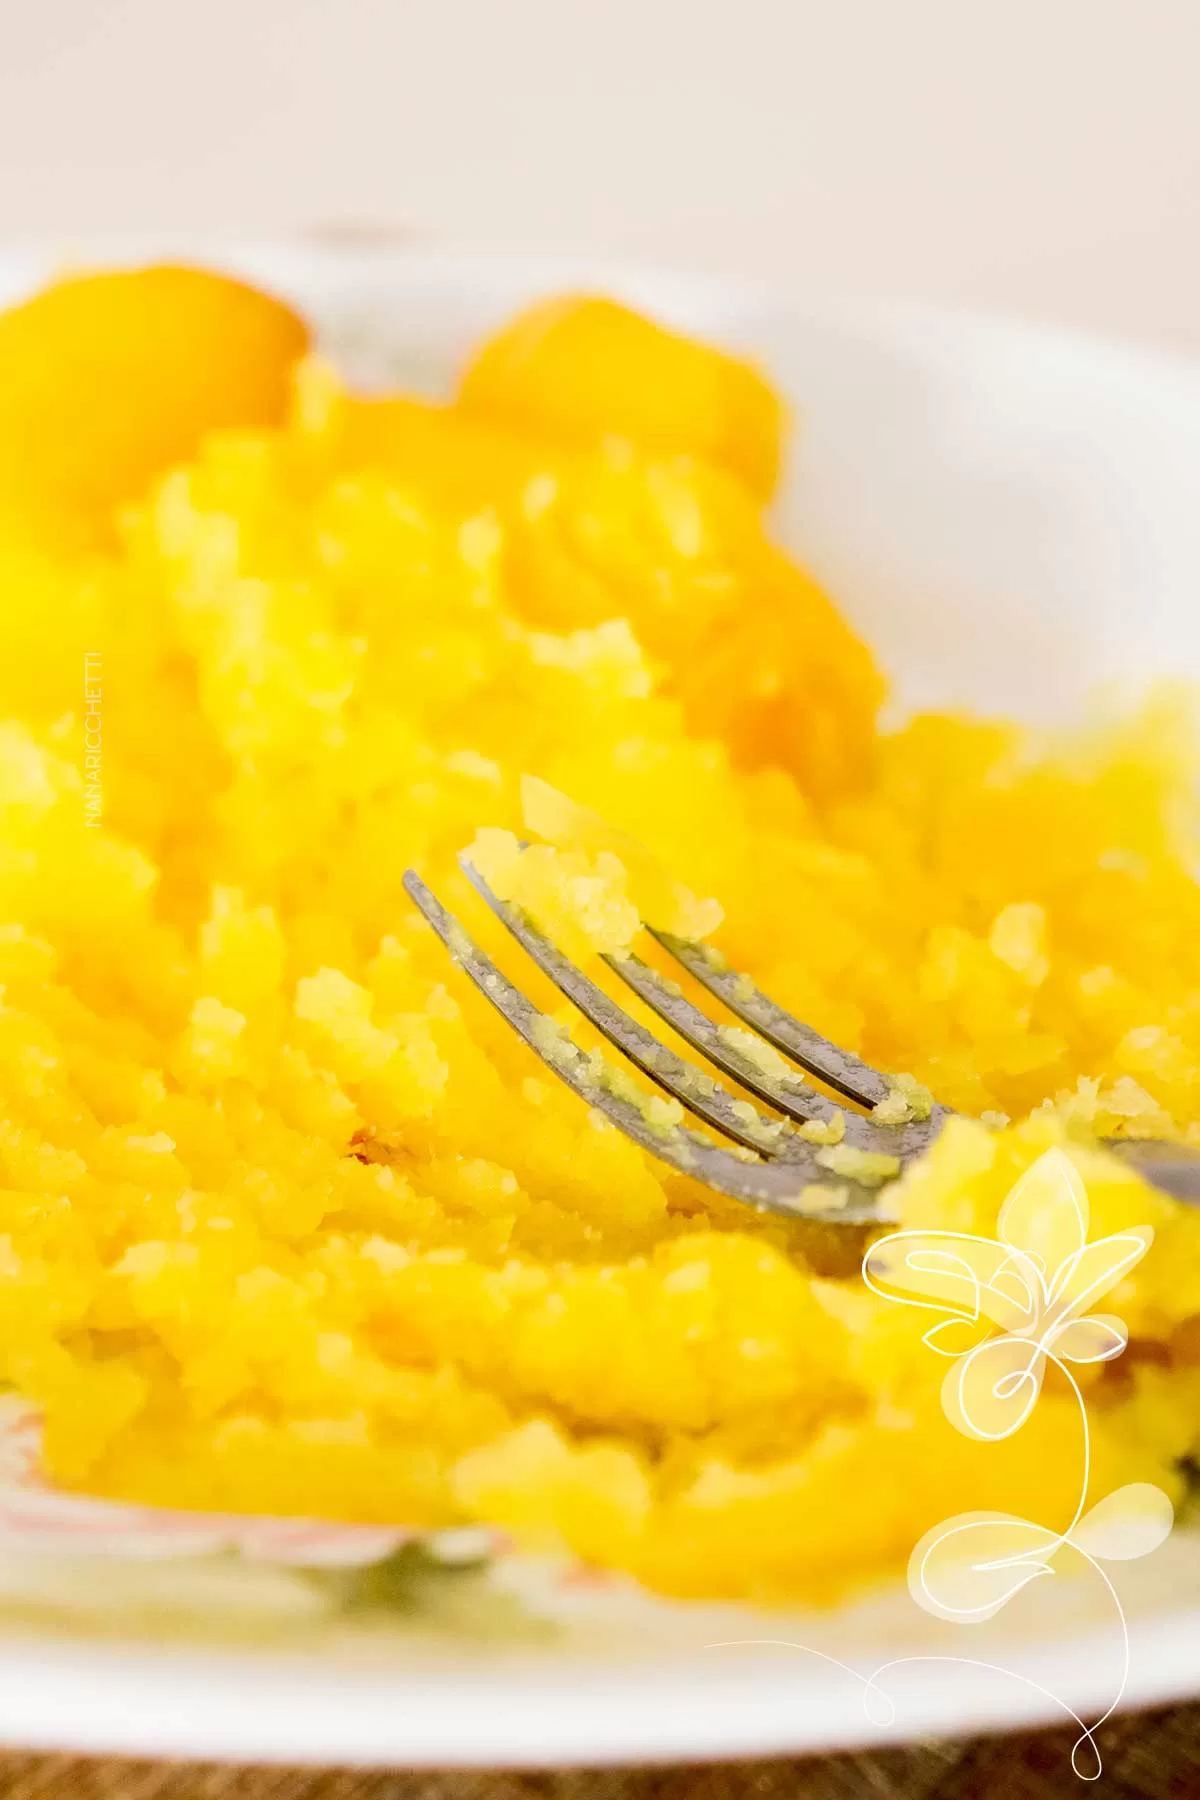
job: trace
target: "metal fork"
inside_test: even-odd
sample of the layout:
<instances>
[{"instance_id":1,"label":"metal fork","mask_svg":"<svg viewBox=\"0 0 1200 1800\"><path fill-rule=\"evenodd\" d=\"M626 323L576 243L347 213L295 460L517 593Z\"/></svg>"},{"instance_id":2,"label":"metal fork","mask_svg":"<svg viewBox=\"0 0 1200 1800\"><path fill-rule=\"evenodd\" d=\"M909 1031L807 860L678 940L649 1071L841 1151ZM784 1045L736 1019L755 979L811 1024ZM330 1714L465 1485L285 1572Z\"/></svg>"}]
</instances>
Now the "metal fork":
<instances>
[{"instance_id":1,"label":"metal fork","mask_svg":"<svg viewBox=\"0 0 1200 1800\"><path fill-rule=\"evenodd\" d=\"M647 1092L601 1052L586 1053L502 973L412 869L403 876L405 890L458 964L527 1044L567 1086L653 1156L711 1188L763 1211L846 1224L873 1224L889 1219L886 1189L910 1162L927 1149L952 1114L943 1105L905 1106L905 1088L813 1030L778 1005L711 947L645 926L657 943L740 1022L740 1027L716 1022L689 1000L680 987L632 953L602 959L649 1007L716 1069L774 1110L766 1114L657 1039L566 957L523 911L499 898L464 853L458 860L467 879L534 961L608 1041L680 1106ZM1110 1140L1108 1146L1164 1192L1185 1200L1200 1201L1200 1152L1151 1140ZM716 1143L683 1121L680 1107L733 1145ZM856 1159L839 1153L841 1146L888 1160L854 1170ZM804 1074L813 1076L851 1105L829 1098L805 1083Z\"/></svg>"}]
</instances>

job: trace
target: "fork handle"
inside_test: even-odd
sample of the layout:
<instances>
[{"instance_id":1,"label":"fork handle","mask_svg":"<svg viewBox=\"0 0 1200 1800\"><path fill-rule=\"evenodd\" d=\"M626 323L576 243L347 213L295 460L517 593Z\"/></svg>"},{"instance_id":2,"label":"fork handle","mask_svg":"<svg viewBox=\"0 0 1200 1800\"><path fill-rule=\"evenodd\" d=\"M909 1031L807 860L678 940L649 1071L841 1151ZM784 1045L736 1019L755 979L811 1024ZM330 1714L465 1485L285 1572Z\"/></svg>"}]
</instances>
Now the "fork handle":
<instances>
[{"instance_id":1,"label":"fork handle","mask_svg":"<svg viewBox=\"0 0 1200 1800\"><path fill-rule=\"evenodd\" d=\"M1193 1204L1200 1204L1200 1150L1161 1140L1143 1139L1111 1139L1105 1141L1105 1147L1138 1172L1150 1185L1179 1200Z\"/></svg>"}]
</instances>

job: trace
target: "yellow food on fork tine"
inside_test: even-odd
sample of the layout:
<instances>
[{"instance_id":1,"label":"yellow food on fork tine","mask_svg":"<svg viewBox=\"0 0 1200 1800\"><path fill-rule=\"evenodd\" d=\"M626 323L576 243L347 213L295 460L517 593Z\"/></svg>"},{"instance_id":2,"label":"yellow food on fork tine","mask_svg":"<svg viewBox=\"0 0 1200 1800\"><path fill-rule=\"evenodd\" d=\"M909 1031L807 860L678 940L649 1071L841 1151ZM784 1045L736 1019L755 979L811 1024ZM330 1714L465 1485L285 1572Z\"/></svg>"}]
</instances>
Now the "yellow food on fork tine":
<instances>
[{"instance_id":1,"label":"yellow food on fork tine","mask_svg":"<svg viewBox=\"0 0 1200 1800\"><path fill-rule=\"evenodd\" d=\"M523 846L510 832L482 830L460 860L469 880L538 966L618 1052L672 1096L672 1130L646 1129L662 1099L642 1096L624 1069L595 1052L585 1064L571 1040L502 975L412 870L405 875L406 891L460 965L508 1022L580 1097L591 1099L620 1130L674 1168L758 1209L859 1224L897 1216L868 1197L927 1152L951 1115L909 1074L887 1077L783 1010L711 945L651 923L683 898L686 912L706 930L718 923L719 909L704 908L667 878L644 847L606 831L601 821L540 782L524 784L526 824L542 819L564 849ZM574 937L586 956L595 951L646 1005L652 1020L784 1117L764 1115L681 1056L612 999L563 950ZM1180 1199L1200 1203L1200 1149L1112 1138L1103 1144L1162 1191ZM694 981L744 1023L718 1023L686 997L681 987L633 954L630 944L644 926ZM1005 959L1026 967L1031 908L1011 907L991 933ZM628 862L641 871L649 912L638 913L626 894L627 871L610 848L591 858L568 847L573 837L594 843L620 841ZM781 1052L869 1117L809 1093ZM681 1125L680 1103L718 1133L717 1146ZM773 1166L745 1171L750 1152Z\"/></svg>"},{"instance_id":2,"label":"yellow food on fork tine","mask_svg":"<svg viewBox=\"0 0 1200 1800\"><path fill-rule=\"evenodd\" d=\"M1138 1354L1088 1372L1097 1491L1140 1478L1182 1495L1184 1459L1200 1450L1200 1215L1161 1196L1096 1147L1104 1135L1197 1136L1200 936L1188 709L1166 696L1106 730L1041 743L1015 725L931 714L883 732L875 661L812 577L774 541L762 507L777 466L781 407L742 359L586 297L532 309L475 352L449 401L355 394L302 351L307 329L284 307L208 276L146 272L72 289L0 324L0 1379L42 1409L51 1480L154 1503L433 1525L483 1520L676 1594L814 1599L896 1569L933 1520L981 1501L1022 1516L1069 1517L1079 1467L1069 1405L1052 1384L1012 1445L980 1447L947 1427L920 1320L866 1292L857 1272L862 1233L751 1210L637 1145L558 1081L460 973L405 899L403 871L414 867L604 1094L644 1096L647 1131L680 1132L680 1110L636 1075L606 1088L596 1044L465 882L456 855L488 823L472 854L492 882L542 921L600 988L646 916L688 940L718 931L728 968L876 1068L914 1076L878 1096L898 1133L917 1127L924 1088L959 1114L887 1192L905 1224L990 1232L1008 1188L1049 1145L1060 1143L1087 1180L1094 1230L1153 1224L1157 1239L1120 1299ZM102 815L84 825L81 730L84 658L102 668ZM783 1110L721 1072L749 1176L776 1141ZM854 1186L864 1146L818 1112L804 1148L824 1182ZM723 1011L710 1048L748 1080L783 1082ZM96 419L119 402L125 452L109 466ZM718 1101L698 1060L688 1106Z\"/></svg>"},{"instance_id":3,"label":"yellow food on fork tine","mask_svg":"<svg viewBox=\"0 0 1200 1800\"><path fill-rule=\"evenodd\" d=\"M585 895L609 908L609 925L602 945L594 927L584 937L590 948L627 949L644 919L652 919L664 930L689 938L707 938L719 925L724 914L716 899L699 899L671 876L659 859L630 833L614 829L598 814L572 800L541 779L525 773L519 785L525 829L559 852L576 852L587 861L580 865L583 883L562 896L568 908L578 910ZM546 882L563 868L563 859L539 858L535 849L522 855L513 834L494 835L485 831L476 836L470 856L497 893L504 899L520 899L545 921L552 901L545 887L539 897L529 891L540 870ZM570 927L569 913L562 912L565 926Z\"/></svg>"}]
</instances>

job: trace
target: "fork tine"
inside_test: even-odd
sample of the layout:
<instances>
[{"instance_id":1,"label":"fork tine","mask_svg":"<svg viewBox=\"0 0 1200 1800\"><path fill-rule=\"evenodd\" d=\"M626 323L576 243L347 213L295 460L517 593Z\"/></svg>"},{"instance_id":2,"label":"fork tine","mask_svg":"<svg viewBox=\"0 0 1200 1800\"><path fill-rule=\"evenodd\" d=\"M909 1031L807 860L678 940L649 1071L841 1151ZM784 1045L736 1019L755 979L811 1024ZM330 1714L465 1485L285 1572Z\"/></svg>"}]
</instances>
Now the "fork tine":
<instances>
[{"instance_id":1,"label":"fork tine","mask_svg":"<svg viewBox=\"0 0 1200 1800\"><path fill-rule=\"evenodd\" d=\"M787 1056L848 1099L869 1108L888 1098L888 1083L879 1072L817 1033L765 996L748 977L731 969L720 954L704 944L647 927L658 943L739 1019Z\"/></svg>"},{"instance_id":2,"label":"fork tine","mask_svg":"<svg viewBox=\"0 0 1200 1800\"><path fill-rule=\"evenodd\" d=\"M608 997L520 909L498 898L464 851L457 858L466 877L525 950L602 1033L648 1075L704 1121L764 1156L790 1156L795 1134L781 1135L778 1121L756 1112L675 1054ZM774 1076L761 1067L673 985L634 955L602 958L651 1008L718 1069L795 1121L826 1120L841 1116L845 1143L865 1151L908 1157L926 1148L941 1123L884 1124L844 1108L803 1086L801 1076Z\"/></svg>"},{"instance_id":3,"label":"fork tine","mask_svg":"<svg viewBox=\"0 0 1200 1800\"><path fill-rule=\"evenodd\" d=\"M869 1152L891 1154L906 1160L925 1151L940 1131L946 1117L945 1109L935 1105L927 1118L898 1123L886 1123L840 1105L819 1094L763 1070L673 983L632 953L604 959L640 997L686 1041L746 1087L792 1118L825 1120L841 1117L846 1144Z\"/></svg>"},{"instance_id":4,"label":"fork tine","mask_svg":"<svg viewBox=\"0 0 1200 1800\"><path fill-rule=\"evenodd\" d=\"M869 1151L904 1155L908 1148L905 1127L880 1123L840 1105L802 1085L802 1077L769 1073L724 1034L722 1028L691 1002L676 985L632 953L621 956L607 956L603 959L673 1030L728 1076L793 1119L828 1121L840 1115L847 1144Z\"/></svg>"},{"instance_id":5,"label":"fork tine","mask_svg":"<svg viewBox=\"0 0 1200 1800\"><path fill-rule=\"evenodd\" d=\"M520 1036L568 1087L654 1157L723 1193L763 1211L844 1224L877 1223L887 1215L877 1192L847 1179L831 1187L828 1172L800 1142L786 1161L766 1162L717 1146L687 1126L652 1124L646 1110L620 1091L630 1085L613 1066L585 1056L488 958L411 869L403 877L404 888L457 963Z\"/></svg>"},{"instance_id":6,"label":"fork tine","mask_svg":"<svg viewBox=\"0 0 1200 1800\"><path fill-rule=\"evenodd\" d=\"M700 1118L734 1140L766 1157L778 1156L792 1135L780 1120L767 1117L733 1095L669 1049L614 1002L553 944L520 910L499 898L464 853L458 860L468 880L523 948L600 1032L646 1074Z\"/></svg>"}]
</instances>

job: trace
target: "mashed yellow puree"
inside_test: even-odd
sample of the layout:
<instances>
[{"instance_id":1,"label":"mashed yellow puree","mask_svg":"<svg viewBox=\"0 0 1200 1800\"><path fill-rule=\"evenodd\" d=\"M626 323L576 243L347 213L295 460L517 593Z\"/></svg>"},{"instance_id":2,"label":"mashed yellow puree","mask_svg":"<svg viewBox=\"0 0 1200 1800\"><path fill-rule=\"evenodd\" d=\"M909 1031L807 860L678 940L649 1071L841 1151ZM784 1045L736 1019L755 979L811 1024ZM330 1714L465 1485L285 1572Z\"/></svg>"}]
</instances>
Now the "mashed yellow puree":
<instances>
[{"instance_id":1,"label":"mashed yellow puree","mask_svg":"<svg viewBox=\"0 0 1200 1800\"><path fill-rule=\"evenodd\" d=\"M816 1596L901 1564L924 1529L956 1510L986 1506L1065 1524L1081 1473L1077 1414L1053 1379L1028 1426L1003 1446L964 1439L941 1413L942 1362L919 1341L928 1319L873 1297L858 1276L861 1234L755 1216L652 1162L565 1091L459 975L401 892L412 863L539 1002L592 1042L471 896L453 857L485 827L484 852L577 954L630 942L640 908L667 907L806 1020L964 1113L896 1193L904 1221L988 1231L1013 1179L1050 1143L1065 1143L1089 1183L1093 1234L1152 1223L1155 1248L1109 1303L1131 1326L1132 1348L1088 1380L1098 1496L1122 1480L1153 1479L1178 1497L1200 1436L1200 1216L1158 1197L1094 1148L1093 1133L1198 1134L1200 910L1186 717L1166 699L1130 723L1049 746L1007 723L928 715L879 733L882 682L869 653L763 521L781 444L779 403L752 369L602 302L569 299L534 309L481 349L450 406L350 396L320 360L296 361L305 333L285 309L194 271L76 281L0 323L0 1378L44 1408L48 1470L62 1484L164 1504L433 1523L487 1520L679 1595ZM516 863L510 831L556 844Z\"/></svg>"}]
</instances>

